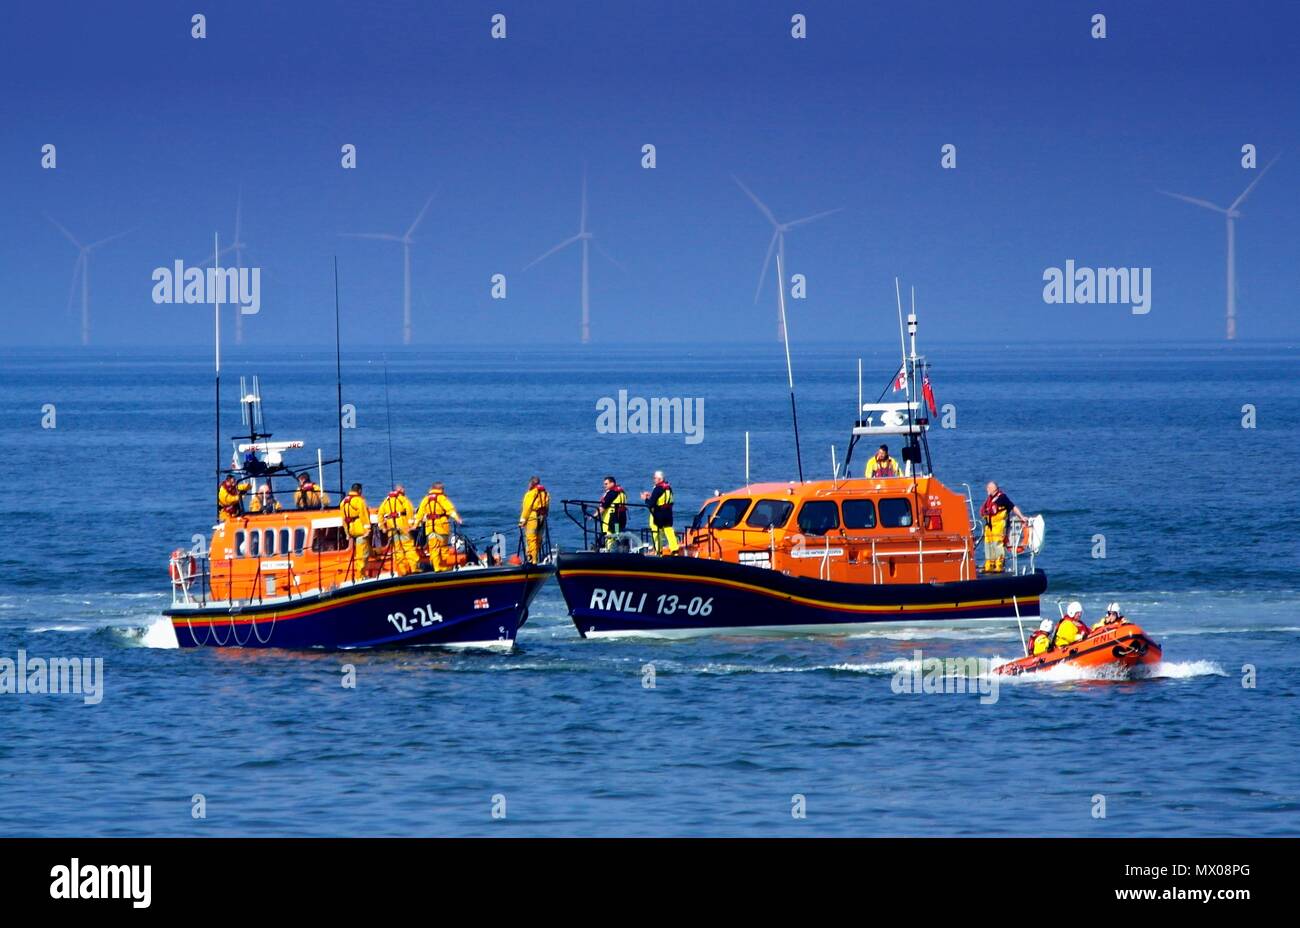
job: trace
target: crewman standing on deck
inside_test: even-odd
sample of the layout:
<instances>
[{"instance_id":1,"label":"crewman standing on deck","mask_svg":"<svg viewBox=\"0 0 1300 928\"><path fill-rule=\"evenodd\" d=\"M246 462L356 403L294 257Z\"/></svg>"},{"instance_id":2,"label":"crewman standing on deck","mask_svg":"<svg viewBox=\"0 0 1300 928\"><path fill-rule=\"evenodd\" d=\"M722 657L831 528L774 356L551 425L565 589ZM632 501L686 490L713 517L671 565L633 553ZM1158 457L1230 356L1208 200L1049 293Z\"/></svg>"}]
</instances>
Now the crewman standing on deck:
<instances>
[{"instance_id":1,"label":"crewman standing on deck","mask_svg":"<svg viewBox=\"0 0 1300 928\"><path fill-rule=\"evenodd\" d=\"M663 554L666 546L668 554L675 555L678 551L678 543L673 526L673 495L671 486L666 480L663 471L656 471L653 476L654 486L652 490L641 493L641 498L649 505L649 518L652 539L656 553Z\"/></svg>"},{"instance_id":2,"label":"crewman standing on deck","mask_svg":"<svg viewBox=\"0 0 1300 928\"><path fill-rule=\"evenodd\" d=\"M542 541L549 512L550 497L548 492L541 482L539 476L531 476L529 482L529 486L522 499L519 524L524 534L527 561L535 564L540 562Z\"/></svg>"},{"instance_id":3,"label":"crewman standing on deck","mask_svg":"<svg viewBox=\"0 0 1300 928\"><path fill-rule=\"evenodd\" d=\"M889 453L888 446L882 444L874 456L869 461L864 475L868 478L879 478L903 476L897 461Z\"/></svg>"},{"instance_id":4,"label":"crewman standing on deck","mask_svg":"<svg viewBox=\"0 0 1300 928\"><path fill-rule=\"evenodd\" d=\"M298 475L298 487L294 496L295 509L321 509L330 505L330 498L318 485L311 481L308 473L304 471Z\"/></svg>"},{"instance_id":5,"label":"crewman standing on deck","mask_svg":"<svg viewBox=\"0 0 1300 928\"><path fill-rule=\"evenodd\" d=\"M368 505L362 494L362 484L354 483L339 506L346 532L353 543L353 555L348 579L359 580L365 576L365 569L370 550L369 540L371 531L370 513Z\"/></svg>"},{"instance_id":6,"label":"crewman standing on deck","mask_svg":"<svg viewBox=\"0 0 1300 928\"><path fill-rule=\"evenodd\" d=\"M416 523L425 527L429 557L435 571L449 570L454 562L454 553L451 549L451 531L450 520L454 519L459 524L464 524L454 504L446 495L444 485L440 480L432 484L428 493L422 501L415 515Z\"/></svg>"},{"instance_id":7,"label":"crewman standing on deck","mask_svg":"<svg viewBox=\"0 0 1300 928\"><path fill-rule=\"evenodd\" d=\"M626 530L627 518L627 498L625 492L612 475L607 475L602 482L604 491L595 513L600 535L597 547L606 550L612 549L617 536Z\"/></svg>"},{"instance_id":8,"label":"crewman standing on deck","mask_svg":"<svg viewBox=\"0 0 1300 928\"><path fill-rule=\"evenodd\" d=\"M1012 512L1025 522L1029 519L996 483L990 480L986 488L988 495L980 509L980 513L984 526L984 559L983 572L988 573L1000 573L1004 571L1006 547L1010 528L1009 517Z\"/></svg>"},{"instance_id":9,"label":"crewman standing on deck","mask_svg":"<svg viewBox=\"0 0 1300 928\"><path fill-rule=\"evenodd\" d=\"M418 556L411 536L414 507L405 493L404 484L398 483L381 504L378 515L381 528L388 535L392 556L393 568L399 576L405 576L418 570Z\"/></svg>"},{"instance_id":10,"label":"crewman standing on deck","mask_svg":"<svg viewBox=\"0 0 1300 928\"><path fill-rule=\"evenodd\" d=\"M250 483L237 483L234 475L228 475L219 486L218 493L218 503L220 516L223 521L229 521L241 518L243 514L243 507L242 502L244 495L250 490Z\"/></svg>"}]
</instances>

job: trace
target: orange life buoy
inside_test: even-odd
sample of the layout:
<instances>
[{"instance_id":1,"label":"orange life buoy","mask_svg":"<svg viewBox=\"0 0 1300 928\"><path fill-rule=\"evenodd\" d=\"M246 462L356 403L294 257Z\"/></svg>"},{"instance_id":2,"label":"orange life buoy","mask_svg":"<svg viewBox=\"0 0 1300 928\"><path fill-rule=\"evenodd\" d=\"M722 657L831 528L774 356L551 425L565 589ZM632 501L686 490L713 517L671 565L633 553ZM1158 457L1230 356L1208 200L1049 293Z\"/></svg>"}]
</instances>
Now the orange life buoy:
<instances>
[{"instance_id":1,"label":"orange life buoy","mask_svg":"<svg viewBox=\"0 0 1300 928\"><path fill-rule=\"evenodd\" d=\"M195 578L197 571L195 560L190 553L182 549L175 549L172 553L169 560L169 572L173 582L187 585Z\"/></svg>"}]
</instances>

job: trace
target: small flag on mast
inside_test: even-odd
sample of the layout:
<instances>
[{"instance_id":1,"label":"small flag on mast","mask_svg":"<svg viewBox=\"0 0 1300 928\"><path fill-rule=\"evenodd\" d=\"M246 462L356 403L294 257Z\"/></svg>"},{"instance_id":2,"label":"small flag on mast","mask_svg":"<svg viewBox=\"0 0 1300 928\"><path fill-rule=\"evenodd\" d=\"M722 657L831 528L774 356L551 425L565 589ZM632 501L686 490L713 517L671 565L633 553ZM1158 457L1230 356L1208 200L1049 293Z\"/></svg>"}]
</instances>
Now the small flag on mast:
<instances>
[{"instance_id":1,"label":"small flag on mast","mask_svg":"<svg viewBox=\"0 0 1300 928\"><path fill-rule=\"evenodd\" d=\"M894 381L893 389L895 393L907 387L907 379L906 366L902 365Z\"/></svg>"},{"instance_id":2,"label":"small flag on mast","mask_svg":"<svg viewBox=\"0 0 1300 928\"><path fill-rule=\"evenodd\" d=\"M923 374L922 393L928 407L932 415L937 415L937 406L934 394L928 374Z\"/></svg>"}]
</instances>

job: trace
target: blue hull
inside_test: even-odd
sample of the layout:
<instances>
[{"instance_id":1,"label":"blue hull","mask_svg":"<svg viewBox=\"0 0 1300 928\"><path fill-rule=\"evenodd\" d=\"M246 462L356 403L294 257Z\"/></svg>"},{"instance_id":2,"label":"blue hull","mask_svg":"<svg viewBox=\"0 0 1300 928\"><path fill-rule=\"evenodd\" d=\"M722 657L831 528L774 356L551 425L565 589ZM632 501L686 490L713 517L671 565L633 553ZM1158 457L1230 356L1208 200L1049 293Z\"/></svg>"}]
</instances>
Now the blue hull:
<instances>
[{"instance_id":1,"label":"blue hull","mask_svg":"<svg viewBox=\"0 0 1300 928\"><path fill-rule=\"evenodd\" d=\"M221 606L167 609L181 648L210 646L303 649L345 649L426 646L510 648L526 618L529 604L553 571L550 567L529 566L474 569L367 581L326 593L298 597L272 605L250 604L231 609Z\"/></svg>"},{"instance_id":2,"label":"blue hull","mask_svg":"<svg viewBox=\"0 0 1300 928\"><path fill-rule=\"evenodd\" d=\"M1046 574L1002 575L949 583L905 584L854 584L790 576L766 568L695 558L656 558L642 554L585 553L559 554L556 576L575 625L582 636L639 635L677 637L742 630L841 633L878 623L912 623L1015 619L1017 608L1022 618L1038 618L1040 597L1047 587Z\"/></svg>"}]
</instances>

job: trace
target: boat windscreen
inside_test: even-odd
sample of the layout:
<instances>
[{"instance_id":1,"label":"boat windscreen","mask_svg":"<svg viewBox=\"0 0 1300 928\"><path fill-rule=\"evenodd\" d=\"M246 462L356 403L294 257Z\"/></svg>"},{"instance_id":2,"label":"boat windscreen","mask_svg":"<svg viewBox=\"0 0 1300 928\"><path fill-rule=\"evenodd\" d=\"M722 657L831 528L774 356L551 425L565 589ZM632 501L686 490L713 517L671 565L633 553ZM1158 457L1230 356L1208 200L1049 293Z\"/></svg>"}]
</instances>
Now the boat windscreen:
<instances>
[{"instance_id":1,"label":"boat windscreen","mask_svg":"<svg viewBox=\"0 0 1300 928\"><path fill-rule=\"evenodd\" d=\"M764 530L771 528L781 528L786 524L793 509L793 503L787 500L779 499L761 499L754 506L752 511L746 520L746 525L753 528Z\"/></svg>"},{"instance_id":2,"label":"boat windscreen","mask_svg":"<svg viewBox=\"0 0 1300 928\"><path fill-rule=\"evenodd\" d=\"M715 529L730 529L736 527L740 522L749 508L751 502L750 498L734 498L723 501L710 521L711 527Z\"/></svg>"}]
</instances>

